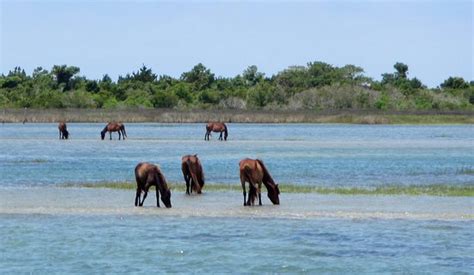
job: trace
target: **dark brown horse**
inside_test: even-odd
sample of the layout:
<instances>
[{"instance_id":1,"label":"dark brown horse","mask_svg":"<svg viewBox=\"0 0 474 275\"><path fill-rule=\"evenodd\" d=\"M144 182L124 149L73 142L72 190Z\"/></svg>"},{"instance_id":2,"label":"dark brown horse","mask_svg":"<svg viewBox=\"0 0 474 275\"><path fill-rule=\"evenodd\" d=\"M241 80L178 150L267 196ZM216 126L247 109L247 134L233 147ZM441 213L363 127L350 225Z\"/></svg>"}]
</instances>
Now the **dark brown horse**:
<instances>
[{"instance_id":1,"label":"dark brown horse","mask_svg":"<svg viewBox=\"0 0 474 275\"><path fill-rule=\"evenodd\" d=\"M109 132L110 134L110 140L112 140L112 132L118 132L119 138L120 141L121 137L124 141L127 136L125 129L125 126L121 123L113 122L109 122L101 132L101 139L104 140L106 132Z\"/></svg>"},{"instance_id":2,"label":"dark brown horse","mask_svg":"<svg viewBox=\"0 0 474 275\"><path fill-rule=\"evenodd\" d=\"M276 184L262 161L258 159L255 160L246 158L240 161L239 163L241 184L242 186L244 198L244 206L254 205L255 199L258 193L259 205L262 205L261 196L261 184L263 183L267 190L267 194L272 203L278 205L279 203L279 196L280 192L279 189L278 184ZM246 193L245 182L249 182L249 196L247 201L246 199Z\"/></svg>"},{"instance_id":3,"label":"dark brown horse","mask_svg":"<svg viewBox=\"0 0 474 275\"><path fill-rule=\"evenodd\" d=\"M67 129L67 126L65 122L60 122L58 126L59 134L59 139L68 139L69 135L69 133Z\"/></svg>"},{"instance_id":4,"label":"dark brown horse","mask_svg":"<svg viewBox=\"0 0 474 275\"><path fill-rule=\"evenodd\" d=\"M209 140L209 138L211 134L211 132L218 132L220 133L219 140L223 140L222 134L224 133L224 140L227 140L228 134L227 126L223 123L219 122L210 122L206 125L206 129L205 140Z\"/></svg>"},{"instance_id":5,"label":"dark brown horse","mask_svg":"<svg viewBox=\"0 0 474 275\"><path fill-rule=\"evenodd\" d=\"M155 186L156 192L157 207L160 207L159 198L159 194L161 194L161 199L167 208L172 208L170 197L171 199L171 193L169 189L165 177L157 165L146 163L140 163L136 166L135 170L135 174L137 185L135 202L135 206L143 206L144 201L147 196L148 191L151 186ZM141 193L144 192L143 198L140 202Z\"/></svg>"},{"instance_id":6,"label":"dark brown horse","mask_svg":"<svg viewBox=\"0 0 474 275\"><path fill-rule=\"evenodd\" d=\"M194 189L197 194L201 194L203 187L205 183L203 170L201 164L197 155L187 155L182 157L182 171L186 184L186 194L190 195ZM191 191L190 189L191 186Z\"/></svg>"}]
</instances>

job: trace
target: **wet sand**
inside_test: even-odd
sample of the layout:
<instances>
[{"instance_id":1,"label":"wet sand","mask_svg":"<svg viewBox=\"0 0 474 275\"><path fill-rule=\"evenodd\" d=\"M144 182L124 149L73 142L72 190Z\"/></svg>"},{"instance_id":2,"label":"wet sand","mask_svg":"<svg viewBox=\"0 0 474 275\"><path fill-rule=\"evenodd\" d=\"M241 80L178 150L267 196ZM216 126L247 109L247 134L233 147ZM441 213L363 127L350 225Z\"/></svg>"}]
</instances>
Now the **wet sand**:
<instances>
[{"instance_id":1,"label":"wet sand","mask_svg":"<svg viewBox=\"0 0 474 275\"><path fill-rule=\"evenodd\" d=\"M367 219L404 219L427 220L474 220L474 198L468 197L405 196L386 196L299 194L300 193L284 194L280 196L281 205L273 206L266 196L266 193L262 193L263 206L244 207L242 192L205 192L202 196L193 195L189 197L180 192L172 192L172 209L166 209L161 202L162 208L156 208L155 191L149 193L143 208L133 207L135 192L130 190L75 188L43 187L41 188L24 188L16 189L10 188L0 189L0 214L35 214L58 215L157 215L181 217L231 217L303 219L316 218Z\"/></svg>"}]
</instances>

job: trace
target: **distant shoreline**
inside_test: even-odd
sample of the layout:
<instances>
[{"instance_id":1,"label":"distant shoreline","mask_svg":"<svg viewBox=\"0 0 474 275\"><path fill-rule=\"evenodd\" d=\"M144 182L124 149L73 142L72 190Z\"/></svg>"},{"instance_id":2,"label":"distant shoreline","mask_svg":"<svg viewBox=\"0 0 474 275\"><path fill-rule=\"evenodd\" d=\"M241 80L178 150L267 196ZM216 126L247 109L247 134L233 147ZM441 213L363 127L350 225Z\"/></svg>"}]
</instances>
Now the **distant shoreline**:
<instances>
[{"instance_id":1,"label":"distant shoreline","mask_svg":"<svg viewBox=\"0 0 474 275\"><path fill-rule=\"evenodd\" d=\"M110 121L133 122L182 123L201 123L211 121L218 121L238 123L338 123L361 124L474 124L474 111L414 111L338 110L315 111L309 110L290 111L258 110L186 110L164 109L45 109L0 109L0 122L5 123L49 123L61 121L72 122L105 122Z\"/></svg>"}]
</instances>

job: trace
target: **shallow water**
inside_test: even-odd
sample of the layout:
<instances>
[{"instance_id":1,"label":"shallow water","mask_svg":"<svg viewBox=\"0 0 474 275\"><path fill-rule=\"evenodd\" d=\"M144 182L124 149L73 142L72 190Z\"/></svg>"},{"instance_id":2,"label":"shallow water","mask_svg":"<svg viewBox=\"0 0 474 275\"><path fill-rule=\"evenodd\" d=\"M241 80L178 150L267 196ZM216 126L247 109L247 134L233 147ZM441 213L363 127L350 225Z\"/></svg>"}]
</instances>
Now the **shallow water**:
<instances>
[{"instance_id":1,"label":"shallow water","mask_svg":"<svg viewBox=\"0 0 474 275\"><path fill-rule=\"evenodd\" d=\"M122 190L39 187L41 188L6 189L0 190L0 252L1 257L0 273L32 272L37 273L54 273L179 272L256 272L352 272L431 272L472 272L474 260L474 211L472 198L389 196L350 196L303 194L282 194L283 205L273 207L265 197L263 207L241 207L242 195L234 192L212 192L190 197L178 192L173 193L173 209L156 208L154 193L148 197L143 208L133 208L134 190Z\"/></svg>"},{"instance_id":2,"label":"shallow water","mask_svg":"<svg viewBox=\"0 0 474 275\"><path fill-rule=\"evenodd\" d=\"M125 141L99 141L99 133L104 124L76 124L70 123L71 140L58 141L56 124L0 124L0 273L154 273L187 272L274 273L319 272L342 273L418 272L437 273L472 272L474 265L474 200L470 197L397 196L349 196L306 194L280 194L281 205L274 207L264 195L262 207L242 207L243 198L241 192L206 192L201 196L188 197L179 192L172 192L172 209L157 208L154 191L149 195L143 208L134 208L134 190L120 190L56 187L68 182L133 181L133 168L140 160L159 163L169 181L182 182L180 155L198 153L203 163L208 183L239 184L237 162L243 157L260 157L265 161L277 182L325 186L366 186L423 184L470 185L474 183L474 126L389 126L297 124L281 125L230 124L229 141L204 141L203 124L126 124L129 139Z\"/></svg>"},{"instance_id":3,"label":"shallow water","mask_svg":"<svg viewBox=\"0 0 474 275\"><path fill-rule=\"evenodd\" d=\"M376 186L390 184L406 185L413 184L452 184L461 185L474 183L474 129L473 125L451 126L417 126L294 124L229 124L229 140L225 142L216 141L217 134L213 134L212 141L204 142L204 124L125 124L129 138L125 141L100 140L99 134L104 124L85 124L69 123L68 128L71 133L71 140L59 141L56 124L4 124L0 126L0 186L37 185L55 185L67 182L134 181L133 169L139 161L148 161L160 164L168 180L174 182L183 182L180 167L181 156L187 154L198 154L204 167L207 183L239 184L238 163L240 159L247 157L263 159L277 182L324 186Z\"/></svg>"}]
</instances>

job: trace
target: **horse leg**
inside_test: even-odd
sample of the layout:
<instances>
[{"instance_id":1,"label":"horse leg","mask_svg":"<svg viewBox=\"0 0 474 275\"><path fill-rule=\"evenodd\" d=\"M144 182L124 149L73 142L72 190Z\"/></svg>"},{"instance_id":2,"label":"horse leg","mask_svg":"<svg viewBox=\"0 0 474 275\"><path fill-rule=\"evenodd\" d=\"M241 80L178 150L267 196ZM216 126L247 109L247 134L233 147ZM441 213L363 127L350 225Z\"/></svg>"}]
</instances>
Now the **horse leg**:
<instances>
[{"instance_id":1,"label":"horse leg","mask_svg":"<svg viewBox=\"0 0 474 275\"><path fill-rule=\"evenodd\" d=\"M137 187L135 201L135 206L138 206L138 204L140 200L141 193L141 189Z\"/></svg>"},{"instance_id":2,"label":"horse leg","mask_svg":"<svg viewBox=\"0 0 474 275\"><path fill-rule=\"evenodd\" d=\"M145 190L144 193L143 199L142 200L139 204L139 206L143 206L143 204L147 196L148 190Z\"/></svg>"},{"instance_id":3,"label":"horse leg","mask_svg":"<svg viewBox=\"0 0 474 275\"><path fill-rule=\"evenodd\" d=\"M258 193L259 203L260 207L262 205L261 196L261 183L258 184L258 190L257 188Z\"/></svg>"},{"instance_id":4,"label":"horse leg","mask_svg":"<svg viewBox=\"0 0 474 275\"><path fill-rule=\"evenodd\" d=\"M189 180L190 182L190 178L189 176L185 176L186 186L186 194L189 195L190 195L190 184Z\"/></svg>"},{"instance_id":5,"label":"horse leg","mask_svg":"<svg viewBox=\"0 0 474 275\"><path fill-rule=\"evenodd\" d=\"M121 134L119 130L118 132L119 140L121 140Z\"/></svg>"},{"instance_id":6,"label":"horse leg","mask_svg":"<svg viewBox=\"0 0 474 275\"><path fill-rule=\"evenodd\" d=\"M112 132L110 130L109 135L110 133L110 140L112 140Z\"/></svg>"},{"instance_id":7,"label":"horse leg","mask_svg":"<svg viewBox=\"0 0 474 275\"><path fill-rule=\"evenodd\" d=\"M222 133L221 131L220 133L219 140L223 140Z\"/></svg>"},{"instance_id":8,"label":"horse leg","mask_svg":"<svg viewBox=\"0 0 474 275\"><path fill-rule=\"evenodd\" d=\"M158 185L157 183L155 190L156 188L156 193L157 207L160 207L159 198L159 190Z\"/></svg>"},{"instance_id":9,"label":"horse leg","mask_svg":"<svg viewBox=\"0 0 474 275\"><path fill-rule=\"evenodd\" d=\"M59 139L61 139L61 130L59 130Z\"/></svg>"},{"instance_id":10,"label":"horse leg","mask_svg":"<svg viewBox=\"0 0 474 275\"><path fill-rule=\"evenodd\" d=\"M247 196L246 192L245 181L241 176L241 184L243 191L244 201L243 205L245 206L247 205L246 200L246 194Z\"/></svg>"}]
</instances>

